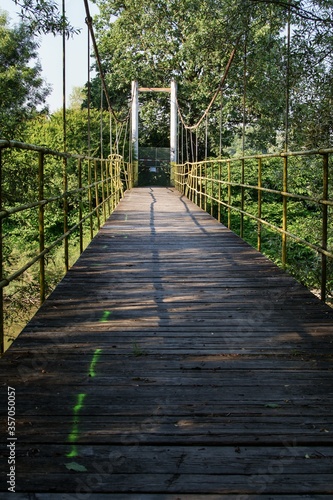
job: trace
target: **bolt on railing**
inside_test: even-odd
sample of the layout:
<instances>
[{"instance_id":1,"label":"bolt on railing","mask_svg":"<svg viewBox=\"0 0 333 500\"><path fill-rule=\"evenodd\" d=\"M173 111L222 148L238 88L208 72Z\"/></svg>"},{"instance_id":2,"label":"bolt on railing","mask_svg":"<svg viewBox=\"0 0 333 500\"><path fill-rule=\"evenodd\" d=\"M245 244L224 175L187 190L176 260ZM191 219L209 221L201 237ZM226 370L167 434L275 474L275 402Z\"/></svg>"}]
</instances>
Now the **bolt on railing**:
<instances>
[{"instance_id":1,"label":"bolt on railing","mask_svg":"<svg viewBox=\"0 0 333 500\"><path fill-rule=\"evenodd\" d=\"M85 228L90 240L94 237L94 218L97 222L97 228L101 227L101 218L105 221L123 196L124 190L132 187L133 175L131 165L124 162L120 155L111 155L106 159L97 159L86 156L63 153L46 148L14 141L0 140L0 322L0 331L1 353L5 351L4 298L4 289L23 276L26 271L39 261L39 304L44 302L48 292L46 274L46 256L62 242L64 247L63 256L65 272L69 269L69 248L70 236L78 232L78 240L79 254L83 253ZM31 239L38 242L32 255L27 255L24 265L20 265L18 269L6 269L4 261L4 245L11 234L11 230L15 225L15 217L22 215L29 226L32 210L38 210L37 227ZM15 181L25 183L27 176L32 187L26 200L14 199L10 194L11 187L15 190L11 177L11 162L14 162ZM25 163L30 166L26 171L20 172L20 167ZM52 224L58 228L55 236L49 228ZM55 211L61 215L62 222L54 216ZM34 154L33 158L25 159L24 154ZM57 227L60 222L63 226L63 231ZM50 172L50 162L54 162L53 168ZM62 170L62 180L58 173Z\"/></svg>"}]
</instances>

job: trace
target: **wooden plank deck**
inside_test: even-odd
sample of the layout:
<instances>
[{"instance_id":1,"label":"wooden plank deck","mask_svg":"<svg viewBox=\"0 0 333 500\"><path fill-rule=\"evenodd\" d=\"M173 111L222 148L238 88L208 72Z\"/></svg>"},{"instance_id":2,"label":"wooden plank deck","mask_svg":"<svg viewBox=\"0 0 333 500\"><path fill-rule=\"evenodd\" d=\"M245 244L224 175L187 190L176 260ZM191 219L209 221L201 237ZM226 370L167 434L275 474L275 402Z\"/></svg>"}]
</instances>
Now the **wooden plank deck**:
<instances>
[{"instance_id":1,"label":"wooden plank deck","mask_svg":"<svg viewBox=\"0 0 333 500\"><path fill-rule=\"evenodd\" d=\"M262 499L333 498L333 311L264 257L172 188L139 188L127 193L107 223L0 362L1 370L1 498L126 500L227 499L234 500ZM7 385L16 389L16 441L10 438L7 431ZM16 496L7 491L9 444L15 443Z\"/></svg>"}]
</instances>

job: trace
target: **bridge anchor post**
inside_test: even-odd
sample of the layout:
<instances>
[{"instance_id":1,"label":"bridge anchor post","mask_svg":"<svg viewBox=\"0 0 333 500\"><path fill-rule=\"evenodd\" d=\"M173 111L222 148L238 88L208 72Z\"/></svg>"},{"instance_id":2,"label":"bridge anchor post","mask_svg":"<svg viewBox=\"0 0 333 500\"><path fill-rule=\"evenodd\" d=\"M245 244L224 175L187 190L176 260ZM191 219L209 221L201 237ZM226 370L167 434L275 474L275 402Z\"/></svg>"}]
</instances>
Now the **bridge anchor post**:
<instances>
[{"instance_id":1,"label":"bridge anchor post","mask_svg":"<svg viewBox=\"0 0 333 500\"><path fill-rule=\"evenodd\" d=\"M171 82L171 88L170 111L170 185L174 186L175 172L175 166L178 161L178 125L177 114L178 110L177 103L177 84L174 78Z\"/></svg>"},{"instance_id":2,"label":"bridge anchor post","mask_svg":"<svg viewBox=\"0 0 333 500\"><path fill-rule=\"evenodd\" d=\"M138 186L138 170L139 148L139 144L138 140L139 136L139 110L138 87L138 82L133 80L132 85L132 102L131 125L131 129L132 147L133 157L132 161L133 165L133 182L134 186Z\"/></svg>"}]
</instances>

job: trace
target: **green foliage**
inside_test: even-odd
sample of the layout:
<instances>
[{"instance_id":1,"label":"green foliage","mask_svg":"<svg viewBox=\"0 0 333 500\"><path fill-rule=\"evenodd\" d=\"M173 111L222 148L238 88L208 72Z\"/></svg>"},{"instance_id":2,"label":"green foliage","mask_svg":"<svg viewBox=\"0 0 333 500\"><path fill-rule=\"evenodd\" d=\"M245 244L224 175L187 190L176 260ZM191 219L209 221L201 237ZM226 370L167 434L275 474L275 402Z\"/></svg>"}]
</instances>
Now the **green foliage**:
<instances>
[{"instance_id":1,"label":"green foliage","mask_svg":"<svg viewBox=\"0 0 333 500\"><path fill-rule=\"evenodd\" d=\"M67 37L77 34L79 30L70 25L67 18L60 12L58 3L53 0L12 0L20 9L20 16L29 31L32 35L51 33L54 35L65 33Z\"/></svg>"},{"instance_id":2,"label":"green foliage","mask_svg":"<svg viewBox=\"0 0 333 500\"><path fill-rule=\"evenodd\" d=\"M113 119L112 128L112 134L110 134L110 117L108 112L104 112L102 116L99 110L95 109L91 109L88 117L88 109L80 109L76 106L66 110L66 150L72 153L107 158L110 153L110 135L112 138L112 152L122 154L125 146L125 153L128 154L128 137L125 136L126 128L117 125ZM26 124L24 137L24 141L48 147L56 151L63 151L64 147L63 130L63 113L59 110L54 113L50 116L41 114ZM101 151L101 120L102 122L102 147L103 151ZM87 125L89 120L90 126Z\"/></svg>"},{"instance_id":3,"label":"green foliage","mask_svg":"<svg viewBox=\"0 0 333 500\"><path fill-rule=\"evenodd\" d=\"M263 152L282 150L284 144L287 79L287 68L289 64L289 88L290 96L289 141L291 149L310 148L329 144L332 139L332 31L333 7L330 1L315 0L311 3L301 0L290 4L292 31L290 58L287 53L285 30L288 17L288 2L264 0L246 0L242 2L205 0L178 2L174 0L137 0L99 0L100 13L95 22L97 37L103 68L110 91L111 100L117 110L127 106L130 96L130 80L138 80L140 86L169 86L171 78L177 79L179 91L178 101L187 123L196 123L206 108L222 77L231 51L238 41L236 55L223 89L222 99L217 99L209 115L208 125L209 133L208 148L204 148L205 138L205 123L200 126L192 140L194 145L198 139L198 159L219 154L221 142L225 153L235 137L242 135L244 114L246 134L245 149ZM168 140L168 99L143 94L140 98L141 106L141 145L146 146L163 146ZM95 79L91 84L93 106L99 107L100 86ZM183 146L182 156L186 158L192 151L191 146L186 153Z\"/></svg>"},{"instance_id":4,"label":"green foliage","mask_svg":"<svg viewBox=\"0 0 333 500\"><path fill-rule=\"evenodd\" d=\"M119 2L110 0L99 2L100 14L96 21L97 37L108 84L111 91L111 101L117 93L118 105L121 95L125 106L130 96L130 80L138 80L140 86L169 86L171 78L175 78L179 85L179 95L178 100L187 121L197 121L209 102L222 77L230 54L240 36L253 24L254 34L266 43L261 45L261 50L266 58L267 66L273 57L278 57L281 44L280 30L283 22L278 9L271 5L258 8L247 1L240 3L229 0L222 3L210 0L177 2L170 0L148 2L147 0ZM163 145L158 137L159 144L155 144L154 131L159 130L167 139L168 135L165 125L169 110L169 99L159 98L151 105L151 96L140 96L143 133L143 145ZM242 42L231 73L225 93L228 104L225 117L231 129L237 128L242 117L241 104L239 93L242 77ZM271 21L271 34L269 38L264 28L267 24L267 16ZM254 52L260 44L252 40L252 60L256 60ZM211 129L212 144L217 143L216 136ZM211 120L218 123L219 117L212 114ZM271 52L267 54L267 42L272 45ZM267 89L271 84L271 79L267 78ZM262 103L266 102L263 95ZM262 75L258 79L263 80Z\"/></svg>"},{"instance_id":5,"label":"green foliage","mask_svg":"<svg viewBox=\"0 0 333 500\"><path fill-rule=\"evenodd\" d=\"M23 25L10 29L7 24L7 20L5 15L0 13L0 137L3 138L20 140L24 127L25 121L37 114L37 108L43 105L49 90L45 85L41 77L41 68L38 62L36 62L37 50L37 44L29 33L27 27Z\"/></svg>"}]
</instances>

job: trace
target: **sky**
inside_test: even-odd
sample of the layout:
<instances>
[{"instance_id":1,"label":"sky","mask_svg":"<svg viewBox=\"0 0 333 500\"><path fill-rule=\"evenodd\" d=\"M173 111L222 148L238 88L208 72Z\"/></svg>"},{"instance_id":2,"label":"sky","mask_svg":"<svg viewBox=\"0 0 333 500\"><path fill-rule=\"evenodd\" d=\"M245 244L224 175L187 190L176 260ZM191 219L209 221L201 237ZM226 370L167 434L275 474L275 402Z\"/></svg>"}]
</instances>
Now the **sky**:
<instances>
[{"instance_id":1,"label":"sky","mask_svg":"<svg viewBox=\"0 0 333 500\"><path fill-rule=\"evenodd\" d=\"M83 0L66 0L66 10L67 16L71 24L76 28L81 28L81 33L69 39L66 43L66 98L68 104L70 95L74 87L83 87L88 80L87 27L85 21L86 14ZM51 113L62 108L62 37L49 34L40 36L39 60L42 66L42 74L45 81L52 86L52 91L47 100ZM17 24L20 20L16 13L21 9L15 5L13 0L1 0L1 10L7 11L9 15L11 25ZM93 16L98 13L98 8L91 1L89 5L91 15ZM61 11L61 2L57 1Z\"/></svg>"}]
</instances>

